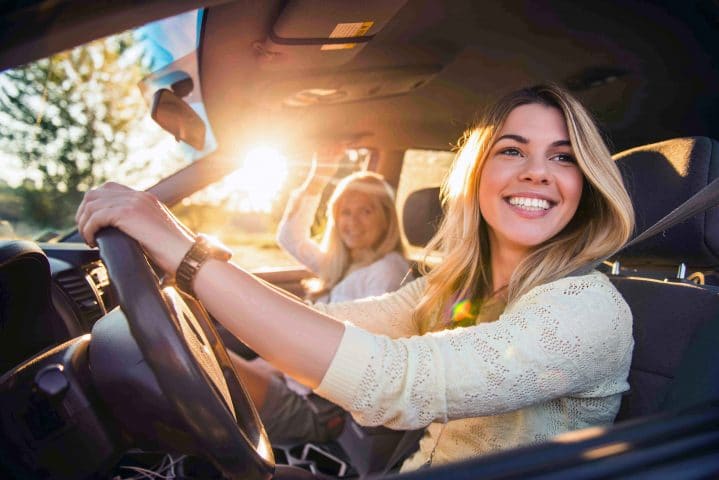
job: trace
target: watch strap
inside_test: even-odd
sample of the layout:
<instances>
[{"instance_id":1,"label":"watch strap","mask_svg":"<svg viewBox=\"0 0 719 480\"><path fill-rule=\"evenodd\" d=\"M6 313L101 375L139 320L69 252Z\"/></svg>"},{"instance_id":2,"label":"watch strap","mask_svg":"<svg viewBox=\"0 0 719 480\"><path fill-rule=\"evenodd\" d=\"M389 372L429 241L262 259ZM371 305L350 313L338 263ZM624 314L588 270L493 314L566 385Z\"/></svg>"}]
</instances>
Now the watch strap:
<instances>
[{"instance_id":1,"label":"watch strap","mask_svg":"<svg viewBox=\"0 0 719 480\"><path fill-rule=\"evenodd\" d=\"M204 263L210 258L226 261L230 259L231 253L228 249L214 242L206 236L202 234L198 234L195 238L194 242L183 258L179 265L175 274L175 283L178 288L189 295L195 296L193 285L197 273Z\"/></svg>"}]
</instances>

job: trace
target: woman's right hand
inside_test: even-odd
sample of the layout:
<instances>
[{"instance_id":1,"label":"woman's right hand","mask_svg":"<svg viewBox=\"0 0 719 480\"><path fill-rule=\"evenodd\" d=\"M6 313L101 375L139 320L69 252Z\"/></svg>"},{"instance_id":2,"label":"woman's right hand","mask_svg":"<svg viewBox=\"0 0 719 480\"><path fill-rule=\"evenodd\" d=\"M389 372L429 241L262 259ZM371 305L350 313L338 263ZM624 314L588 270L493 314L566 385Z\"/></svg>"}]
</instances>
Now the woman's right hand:
<instances>
[{"instance_id":1,"label":"woman's right hand","mask_svg":"<svg viewBox=\"0 0 719 480\"><path fill-rule=\"evenodd\" d=\"M95 234L104 227L114 227L140 242L148 255L166 272L174 273L183 257L192 244L193 239L190 233L184 227L154 195L147 192L137 191L121 184L109 182L86 193L77 211L76 218L79 233L89 246L96 246Z\"/></svg>"}]
</instances>

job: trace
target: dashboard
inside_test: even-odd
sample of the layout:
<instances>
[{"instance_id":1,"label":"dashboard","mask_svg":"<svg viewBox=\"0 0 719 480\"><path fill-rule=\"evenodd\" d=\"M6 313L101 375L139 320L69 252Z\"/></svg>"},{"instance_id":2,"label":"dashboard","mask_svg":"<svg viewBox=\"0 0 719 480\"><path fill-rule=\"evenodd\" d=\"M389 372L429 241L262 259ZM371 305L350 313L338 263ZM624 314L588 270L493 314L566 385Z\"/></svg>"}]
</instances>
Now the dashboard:
<instances>
[{"instance_id":1,"label":"dashboard","mask_svg":"<svg viewBox=\"0 0 719 480\"><path fill-rule=\"evenodd\" d=\"M0 375L44 350L90 332L95 322L117 305L106 270L99 257L99 251L78 243L39 243L23 240L0 241Z\"/></svg>"}]
</instances>

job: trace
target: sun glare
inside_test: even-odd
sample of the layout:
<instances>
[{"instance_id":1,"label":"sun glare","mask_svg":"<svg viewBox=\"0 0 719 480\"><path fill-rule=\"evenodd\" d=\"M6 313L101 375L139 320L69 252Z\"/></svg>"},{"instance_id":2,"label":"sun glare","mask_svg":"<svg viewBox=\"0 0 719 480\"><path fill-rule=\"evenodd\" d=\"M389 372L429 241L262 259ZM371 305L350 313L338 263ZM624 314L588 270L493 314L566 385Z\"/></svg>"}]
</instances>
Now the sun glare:
<instances>
[{"instance_id":1,"label":"sun glare","mask_svg":"<svg viewBox=\"0 0 719 480\"><path fill-rule=\"evenodd\" d=\"M249 151L240 170L236 173L238 177L238 188L246 190L248 201L252 210L263 211L270 211L272 201L283 185L287 175L287 162L285 157L276 149L269 147L258 147Z\"/></svg>"},{"instance_id":2,"label":"sun glare","mask_svg":"<svg viewBox=\"0 0 719 480\"><path fill-rule=\"evenodd\" d=\"M198 201L202 203L221 204L226 210L237 210L247 212L270 212L274 199L284 185L288 172L287 159L281 152L271 147L261 146L248 151L243 160L240 168L217 183L200 192L193 197L193 201Z\"/></svg>"},{"instance_id":3,"label":"sun glare","mask_svg":"<svg viewBox=\"0 0 719 480\"><path fill-rule=\"evenodd\" d=\"M287 160L278 150L270 147L262 146L250 150L246 155L241 168L232 174L225 185L240 194L238 209L248 211L269 211L272 205L272 201L284 184L287 174Z\"/></svg>"}]
</instances>

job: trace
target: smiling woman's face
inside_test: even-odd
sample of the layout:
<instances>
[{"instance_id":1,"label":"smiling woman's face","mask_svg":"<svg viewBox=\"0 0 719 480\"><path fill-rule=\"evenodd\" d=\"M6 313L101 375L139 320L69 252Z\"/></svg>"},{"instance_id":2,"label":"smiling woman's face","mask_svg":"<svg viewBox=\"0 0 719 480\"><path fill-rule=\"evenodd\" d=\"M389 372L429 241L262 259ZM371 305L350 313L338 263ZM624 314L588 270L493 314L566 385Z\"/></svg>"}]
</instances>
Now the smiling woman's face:
<instances>
[{"instance_id":1,"label":"smiling woman's face","mask_svg":"<svg viewBox=\"0 0 719 480\"><path fill-rule=\"evenodd\" d=\"M339 201L339 208L335 220L339 231L340 237L345 245L350 251L373 250L385 235L387 228L387 223L378 200L367 193L350 190L343 193Z\"/></svg>"},{"instance_id":2,"label":"smiling woman's face","mask_svg":"<svg viewBox=\"0 0 719 480\"><path fill-rule=\"evenodd\" d=\"M482 170L479 188L479 198L481 212L489 227L489 239L493 254L508 250L525 256L530 249L553 237L567 225L577 210L582 193L583 175L575 160L564 118L559 109L538 104L530 104L517 107L511 112L498 135Z\"/></svg>"}]
</instances>

